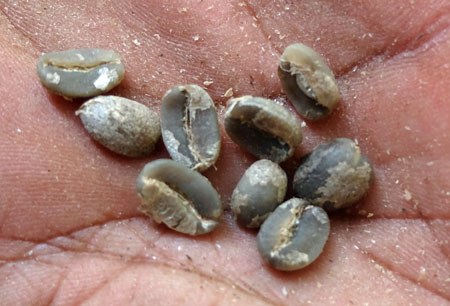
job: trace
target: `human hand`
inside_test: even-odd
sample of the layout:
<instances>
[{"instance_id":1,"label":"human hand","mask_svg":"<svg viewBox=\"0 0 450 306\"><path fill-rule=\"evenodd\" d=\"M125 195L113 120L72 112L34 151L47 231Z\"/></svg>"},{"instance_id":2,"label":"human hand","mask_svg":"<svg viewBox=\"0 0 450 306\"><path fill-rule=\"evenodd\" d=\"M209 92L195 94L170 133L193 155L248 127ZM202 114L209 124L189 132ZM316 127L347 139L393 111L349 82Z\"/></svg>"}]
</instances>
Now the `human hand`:
<instances>
[{"instance_id":1,"label":"human hand","mask_svg":"<svg viewBox=\"0 0 450 306\"><path fill-rule=\"evenodd\" d=\"M406 305L411 304L446 305L450 296L450 223L449 140L450 114L448 84L450 73L450 10L444 1L366 1L362 2L308 1L297 2L259 1L19 1L3 0L0 6L0 43L2 72L0 76L0 148L0 305L73 305L81 303L107 305L203 305L208 304L273 305ZM231 192L245 170L256 159L242 151L223 133L222 152L215 168L204 173L220 193L226 210L217 229L206 236L190 237L176 233L140 214L135 208L140 204L134 187L137 176L147 161L168 156L161 141L154 155L147 159L129 159L111 153L91 140L74 113L80 105L79 101L69 102L48 92L39 82L35 66L40 53L64 49L94 47L112 49L120 54L126 69L126 78L112 93L139 101L158 111L161 96L174 85L214 81L206 88L217 103L221 122L226 99L221 95L232 86L235 96L247 94L283 100L276 70L278 58L285 46L296 42L306 43L324 56L337 78L342 98L338 107L328 119L308 124L303 130L304 140L293 159L282 165L291 175L300 157L328 138L339 137L356 138L363 152L374 163L375 181L367 197L351 212L331 214L331 233L322 255L309 267L293 273L277 272L262 262L256 248L256 233L237 227L228 208Z\"/></svg>"}]
</instances>

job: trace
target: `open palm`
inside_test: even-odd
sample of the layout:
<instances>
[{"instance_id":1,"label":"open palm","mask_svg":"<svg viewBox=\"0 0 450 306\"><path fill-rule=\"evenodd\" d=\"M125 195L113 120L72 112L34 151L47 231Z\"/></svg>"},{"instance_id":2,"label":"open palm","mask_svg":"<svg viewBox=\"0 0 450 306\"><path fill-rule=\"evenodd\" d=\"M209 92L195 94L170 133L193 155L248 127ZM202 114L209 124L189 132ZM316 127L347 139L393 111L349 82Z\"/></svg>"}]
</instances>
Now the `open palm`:
<instances>
[{"instance_id":1,"label":"open palm","mask_svg":"<svg viewBox=\"0 0 450 306\"><path fill-rule=\"evenodd\" d=\"M233 302L237 305L331 305L448 305L450 297L450 157L450 91L450 7L446 1L413 0L393 1L216 1L210 0L118 1L19 1L1 0L0 5L0 301L0 305L74 305L79 303L106 305L229 305ZM312 47L326 58L338 81L342 98L339 106L329 119L307 124L303 129L305 140L293 159L282 165L291 176L301 156L326 139L340 136L355 139L374 165L375 182L368 196L354 210L331 215L331 235L321 257L309 267L293 273L278 272L263 263L256 249L255 232L242 229L233 221L228 205L232 189L245 170L255 159L242 151L223 133L222 152L215 168L204 172L222 196L225 209L220 226L211 234L193 238L173 232L145 217L135 209L140 204L135 189L135 180L144 163L168 155L160 142L155 155L148 159L127 159L109 152L91 140L74 113L81 102L70 102L50 93L40 84L35 68L36 60L42 52L76 48L96 47L115 50L120 54L127 70L126 80L111 93L140 101L159 112L160 99L166 90L177 84L204 84L216 103L222 123L226 89L233 88L235 96L247 94L273 98L285 103L276 72L277 60L285 46L300 41Z\"/></svg>"}]
</instances>

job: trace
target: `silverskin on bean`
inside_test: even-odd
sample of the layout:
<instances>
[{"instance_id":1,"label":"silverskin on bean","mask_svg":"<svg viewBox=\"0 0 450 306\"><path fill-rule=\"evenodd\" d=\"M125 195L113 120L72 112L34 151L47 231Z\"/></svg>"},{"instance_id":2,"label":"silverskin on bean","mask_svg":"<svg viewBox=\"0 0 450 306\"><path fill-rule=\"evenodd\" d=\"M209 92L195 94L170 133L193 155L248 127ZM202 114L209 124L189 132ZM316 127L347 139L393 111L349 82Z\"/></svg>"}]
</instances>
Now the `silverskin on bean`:
<instances>
[{"instance_id":1,"label":"silverskin on bean","mask_svg":"<svg viewBox=\"0 0 450 306\"><path fill-rule=\"evenodd\" d=\"M300 114L304 117L310 120L318 120L326 117L333 111L339 99L339 92L337 84L333 74L321 56L309 47L300 43L288 45L281 56L278 71L282 87L288 98Z\"/></svg>"},{"instance_id":2,"label":"silverskin on bean","mask_svg":"<svg viewBox=\"0 0 450 306\"><path fill-rule=\"evenodd\" d=\"M91 49L75 49L46 53L39 58L37 66L37 72L42 83L46 88L55 93L63 96L69 99L74 98L87 98L103 94L110 90L119 84L124 77L125 71L124 67L118 54L112 50L108 50L89 48Z\"/></svg>"},{"instance_id":3,"label":"silverskin on bean","mask_svg":"<svg viewBox=\"0 0 450 306\"><path fill-rule=\"evenodd\" d=\"M231 207L238 223L249 228L258 228L262 223L284 199L286 193L287 183L287 177L285 172L276 163L263 159L255 162L248 168L238 183L232 194Z\"/></svg>"},{"instance_id":4,"label":"silverskin on bean","mask_svg":"<svg viewBox=\"0 0 450 306\"><path fill-rule=\"evenodd\" d=\"M142 203L138 209L145 214L153 218L154 222L163 223L173 230L190 235L196 235L205 234L212 231L218 225L218 220L222 213L222 204L219 196L217 192L206 178L199 173L177 162L167 159L158 159L147 164L141 172L137 181L137 191Z\"/></svg>"},{"instance_id":5,"label":"silverskin on bean","mask_svg":"<svg viewBox=\"0 0 450 306\"><path fill-rule=\"evenodd\" d=\"M90 135L97 141L112 151L130 157L140 157L149 155L153 151L161 133L159 118L157 114L144 105L132 100L115 96L99 96L86 101L75 114L79 116L84 126Z\"/></svg>"},{"instance_id":6,"label":"silverskin on bean","mask_svg":"<svg viewBox=\"0 0 450 306\"><path fill-rule=\"evenodd\" d=\"M271 100L263 98L248 96L242 96L242 97L230 99L227 104L227 108L225 116L225 129L230 138L242 148L260 159L268 159L279 164L291 156L296 148L302 141L302 136L300 124L295 115L290 112L282 106Z\"/></svg>"},{"instance_id":7,"label":"silverskin on bean","mask_svg":"<svg viewBox=\"0 0 450 306\"><path fill-rule=\"evenodd\" d=\"M372 167L367 157L361 154L360 148L350 139L342 138L336 138L320 145L315 148L313 152L302 158L301 163L294 176L293 185L295 195L325 209L327 211L332 211L351 206L361 199L367 192L373 180L373 172Z\"/></svg>"},{"instance_id":8,"label":"silverskin on bean","mask_svg":"<svg viewBox=\"0 0 450 306\"><path fill-rule=\"evenodd\" d=\"M311 205L306 201L298 198L293 198L278 206L262 225L257 237L257 243L259 252L265 261L276 269L284 271L294 271L305 267L315 261L321 253L329 235L330 227L329 219L326 213L322 208Z\"/></svg>"},{"instance_id":9,"label":"silverskin on bean","mask_svg":"<svg viewBox=\"0 0 450 306\"><path fill-rule=\"evenodd\" d=\"M195 170L204 171L216 162L220 152L221 138L216 109L212 100L205 90L196 85L185 85L174 87L165 94L162 100L161 111L161 120L163 140L166 147L171 157L175 160Z\"/></svg>"}]
</instances>

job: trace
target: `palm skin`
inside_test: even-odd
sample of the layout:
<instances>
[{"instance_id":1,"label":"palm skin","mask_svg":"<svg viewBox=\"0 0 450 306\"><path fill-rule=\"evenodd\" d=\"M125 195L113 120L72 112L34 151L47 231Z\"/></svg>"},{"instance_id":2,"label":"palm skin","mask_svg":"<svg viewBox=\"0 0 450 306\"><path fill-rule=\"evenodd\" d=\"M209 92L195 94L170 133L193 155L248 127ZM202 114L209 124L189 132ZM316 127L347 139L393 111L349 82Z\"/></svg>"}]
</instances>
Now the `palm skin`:
<instances>
[{"instance_id":1,"label":"palm skin","mask_svg":"<svg viewBox=\"0 0 450 306\"><path fill-rule=\"evenodd\" d=\"M0 64L0 121L0 300L0 305L76 305L80 303L102 305L231 305L306 305L448 305L450 296L450 184L449 141L450 113L448 83L450 75L450 7L443 1L292 1L57 1L5 1L0 2ZM284 102L276 72L277 61L284 47L298 41L310 45L326 58L338 81L342 98L338 107L329 119L307 124L303 130L305 139L292 160L282 165L291 175L300 157L324 140L335 137L355 138L374 165L375 181L367 197L355 209L331 215L331 235L322 255L309 267L293 273L276 272L261 261L256 249L255 232L237 227L228 208L229 197L236 182L255 158L243 152L223 133L222 153L215 168L204 172L222 196L225 209L220 225L212 234L193 238L178 234L154 223L136 210L139 203L134 184L140 170L149 160L168 156L161 142L152 158L128 159L109 152L91 140L74 114L81 102L69 102L44 90L36 74L35 63L41 52L73 48L98 47L116 50L121 55L127 70L126 80L111 93L135 99L158 111L161 96L173 85L214 81L206 88L217 103L221 122L226 99L221 95L232 86L235 96L247 94L274 98Z\"/></svg>"}]
</instances>

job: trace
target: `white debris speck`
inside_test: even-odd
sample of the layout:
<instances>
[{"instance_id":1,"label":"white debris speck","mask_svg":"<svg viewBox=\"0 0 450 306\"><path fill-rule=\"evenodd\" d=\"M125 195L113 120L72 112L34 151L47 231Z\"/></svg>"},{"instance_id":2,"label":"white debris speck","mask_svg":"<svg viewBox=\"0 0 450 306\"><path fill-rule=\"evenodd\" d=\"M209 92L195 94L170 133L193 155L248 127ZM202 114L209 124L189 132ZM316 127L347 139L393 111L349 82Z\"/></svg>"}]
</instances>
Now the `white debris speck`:
<instances>
[{"instance_id":1,"label":"white debris speck","mask_svg":"<svg viewBox=\"0 0 450 306\"><path fill-rule=\"evenodd\" d=\"M355 138L354 141L357 146L359 143L357 138Z\"/></svg>"},{"instance_id":2,"label":"white debris speck","mask_svg":"<svg viewBox=\"0 0 450 306\"><path fill-rule=\"evenodd\" d=\"M356 245L354 245L354 248L358 250L359 250L359 247Z\"/></svg>"},{"instance_id":3,"label":"white debris speck","mask_svg":"<svg viewBox=\"0 0 450 306\"><path fill-rule=\"evenodd\" d=\"M306 122L304 121L302 121L301 126L303 128L307 126Z\"/></svg>"},{"instance_id":4,"label":"white debris speck","mask_svg":"<svg viewBox=\"0 0 450 306\"><path fill-rule=\"evenodd\" d=\"M379 271L384 272L384 268L380 265L379 264L375 264L375 269Z\"/></svg>"},{"instance_id":5,"label":"white debris speck","mask_svg":"<svg viewBox=\"0 0 450 306\"><path fill-rule=\"evenodd\" d=\"M408 126L404 126L404 129L408 131L411 131L411 128Z\"/></svg>"},{"instance_id":6,"label":"white debris speck","mask_svg":"<svg viewBox=\"0 0 450 306\"><path fill-rule=\"evenodd\" d=\"M50 83L55 84L59 84L60 80L60 77L58 73L54 72L55 73L48 73L46 74L46 78Z\"/></svg>"},{"instance_id":7,"label":"white debris speck","mask_svg":"<svg viewBox=\"0 0 450 306\"><path fill-rule=\"evenodd\" d=\"M399 180L397 179L395 182L395 184L399 184Z\"/></svg>"},{"instance_id":8,"label":"white debris speck","mask_svg":"<svg viewBox=\"0 0 450 306\"><path fill-rule=\"evenodd\" d=\"M425 267L421 266L420 269L418 279L418 281L421 281L427 278L426 269Z\"/></svg>"},{"instance_id":9,"label":"white debris speck","mask_svg":"<svg viewBox=\"0 0 450 306\"><path fill-rule=\"evenodd\" d=\"M288 292L285 286L284 288L283 286L282 290L282 294L286 297L288 294Z\"/></svg>"},{"instance_id":10,"label":"white debris speck","mask_svg":"<svg viewBox=\"0 0 450 306\"><path fill-rule=\"evenodd\" d=\"M320 41L320 39L322 38L318 37L314 40L316 41Z\"/></svg>"},{"instance_id":11,"label":"white debris speck","mask_svg":"<svg viewBox=\"0 0 450 306\"><path fill-rule=\"evenodd\" d=\"M240 2L239 1L238 6L242 7L246 6L246 3L242 2Z\"/></svg>"},{"instance_id":12,"label":"white debris speck","mask_svg":"<svg viewBox=\"0 0 450 306\"><path fill-rule=\"evenodd\" d=\"M83 55L78 53L75 55L80 59L78 60L84 61L85 59Z\"/></svg>"},{"instance_id":13,"label":"white debris speck","mask_svg":"<svg viewBox=\"0 0 450 306\"><path fill-rule=\"evenodd\" d=\"M189 10L188 9L184 7L185 8L182 8L178 10L180 14L181 13L185 13Z\"/></svg>"},{"instance_id":14,"label":"white debris speck","mask_svg":"<svg viewBox=\"0 0 450 306\"><path fill-rule=\"evenodd\" d=\"M404 194L403 196L405 200L410 201L412 198L412 196L410 192L406 189L404 190Z\"/></svg>"},{"instance_id":15,"label":"white debris speck","mask_svg":"<svg viewBox=\"0 0 450 306\"><path fill-rule=\"evenodd\" d=\"M182 249L181 245L180 247L179 245L177 248L178 251L181 251Z\"/></svg>"},{"instance_id":16,"label":"white debris speck","mask_svg":"<svg viewBox=\"0 0 450 306\"><path fill-rule=\"evenodd\" d=\"M218 249L221 249L221 245L217 243L216 246Z\"/></svg>"},{"instance_id":17,"label":"white debris speck","mask_svg":"<svg viewBox=\"0 0 450 306\"><path fill-rule=\"evenodd\" d=\"M432 161L429 162L425 165L429 166L433 166L434 164L434 162Z\"/></svg>"},{"instance_id":18,"label":"white debris speck","mask_svg":"<svg viewBox=\"0 0 450 306\"><path fill-rule=\"evenodd\" d=\"M137 40L139 39L134 39L133 42L136 46L140 46L142 44Z\"/></svg>"},{"instance_id":19,"label":"white debris speck","mask_svg":"<svg viewBox=\"0 0 450 306\"><path fill-rule=\"evenodd\" d=\"M194 41L197 41L201 38L200 37L199 35L195 35L192 37Z\"/></svg>"},{"instance_id":20,"label":"white debris speck","mask_svg":"<svg viewBox=\"0 0 450 306\"><path fill-rule=\"evenodd\" d=\"M388 155L390 155L390 150L388 148L386 151L387 156Z\"/></svg>"},{"instance_id":21,"label":"white debris speck","mask_svg":"<svg viewBox=\"0 0 450 306\"><path fill-rule=\"evenodd\" d=\"M23 131L19 128L18 127L16 131L18 132L16 133L21 133Z\"/></svg>"},{"instance_id":22,"label":"white debris speck","mask_svg":"<svg viewBox=\"0 0 450 306\"><path fill-rule=\"evenodd\" d=\"M230 88L224 93L223 97L224 97L228 98L233 96L234 92L233 94L233 88Z\"/></svg>"},{"instance_id":23,"label":"white debris speck","mask_svg":"<svg viewBox=\"0 0 450 306\"><path fill-rule=\"evenodd\" d=\"M180 69L179 72L182 73L186 72L186 69Z\"/></svg>"},{"instance_id":24,"label":"white debris speck","mask_svg":"<svg viewBox=\"0 0 450 306\"><path fill-rule=\"evenodd\" d=\"M153 259L151 260L156 260L158 258L155 256L150 257Z\"/></svg>"},{"instance_id":25,"label":"white debris speck","mask_svg":"<svg viewBox=\"0 0 450 306\"><path fill-rule=\"evenodd\" d=\"M157 34L152 35L158 40L162 39L161 38L160 35L156 33Z\"/></svg>"},{"instance_id":26,"label":"white debris speck","mask_svg":"<svg viewBox=\"0 0 450 306\"><path fill-rule=\"evenodd\" d=\"M368 213L367 216L367 218L370 218L374 216L374 214L372 213Z\"/></svg>"},{"instance_id":27,"label":"white debris speck","mask_svg":"<svg viewBox=\"0 0 450 306\"><path fill-rule=\"evenodd\" d=\"M116 69L109 70L107 67L103 67L99 69L98 74L99 72L99 77L95 80L94 85L97 89L104 90L108 87L111 81L113 81L118 78L118 75Z\"/></svg>"},{"instance_id":28,"label":"white debris speck","mask_svg":"<svg viewBox=\"0 0 450 306\"><path fill-rule=\"evenodd\" d=\"M214 82L210 80L206 80L208 81L204 81L203 83L205 86L209 86L213 84Z\"/></svg>"}]
</instances>

